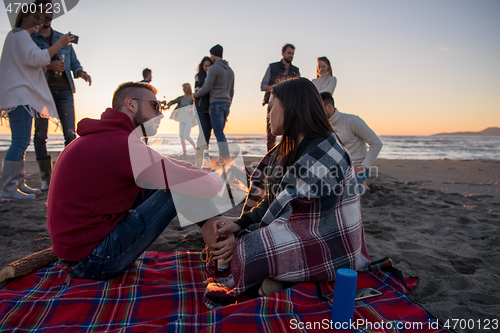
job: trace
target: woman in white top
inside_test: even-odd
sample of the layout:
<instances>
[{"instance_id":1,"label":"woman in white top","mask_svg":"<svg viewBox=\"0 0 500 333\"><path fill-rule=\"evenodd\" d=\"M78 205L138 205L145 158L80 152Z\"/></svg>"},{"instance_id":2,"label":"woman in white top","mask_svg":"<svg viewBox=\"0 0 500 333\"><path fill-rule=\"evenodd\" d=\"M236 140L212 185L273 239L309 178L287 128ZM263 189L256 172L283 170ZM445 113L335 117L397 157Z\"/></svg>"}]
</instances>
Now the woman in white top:
<instances>
[{"instance_id":1,"label":"woman in white top","mask_svg":"<svg viewBox=\"0 0 500 333\"><path fill-rule=\"evenodd\" d=\"M316 87L320 93L325 92L329 92L333 95L334 91L336 87L337 81L336 77L333 75L331 67L330 62L327 57L319 57L318 60L317 70L317 74L316 79L313 79L312 82Z\"/></svg>"},{"instance_id":2,"label":"woman in white top","mask_svg":"<svg viewBox=\"0 0 500 333\"><path fill-rule=\"evenodd\" d=\"M11 144L5 156L3 163L1 201L34 199L39 190L29 188L24 183L24 157L26 149L30 143L32 123L36 112L45 117L57 117L56 108L45 78L43 67L49 64L53 55L63 46L69 44L74 37L68 35L64 35L48 49L42 50L33 42L30 36L38 30L43 21L43 15L38 10L40 6L31 6L27 4L20 8L12 31L9 32L5 40L0 63L0 115L9 117L9 123L12 135Z\"/></svg>"},{"instance_id":3,"label":"woman in white top","mask_svg":"<svg viewBox=\"0 0 500 333\"><path fill-rule=\"evenodd\" d=\"M194 142L190 136L191 127L197 124L195 113L194 103L191 85L187 83L182 84L184 95L180 96L177 98L168 102L167 109L169 109L173 104L177 104L177 106L170 118L179 122L179 131L183 153L181 156L186 156L186 140L191 143L191 144L196 151L196 146Z\"/></svg>"}]
</instances>

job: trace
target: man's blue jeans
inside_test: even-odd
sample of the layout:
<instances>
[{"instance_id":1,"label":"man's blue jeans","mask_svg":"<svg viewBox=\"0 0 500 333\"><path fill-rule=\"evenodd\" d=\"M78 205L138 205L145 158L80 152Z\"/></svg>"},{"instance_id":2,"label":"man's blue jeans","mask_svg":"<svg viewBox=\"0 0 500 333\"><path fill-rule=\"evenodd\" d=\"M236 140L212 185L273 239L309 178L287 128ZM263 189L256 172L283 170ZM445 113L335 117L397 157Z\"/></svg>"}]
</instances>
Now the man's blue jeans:
<instances>
[{"instance_id":1,"label":"man's blue jeans","mask_svg":"<svg viewBox=\"0 0 500 333\"><path fill-rule=\"evenodd\" d=\"M364 181L368 178L370 170L368 169L367 169L362 173L356 174L356 181L357 179L359 193L362 195L365 193L365 190L363 186L362 185Z\"/></svg>"},{"instance_id":2,"label":"man's blue jeans","mask_svg":"<svg viewBox=\"0 0 500 333\"><path fill-rule=\"evenodd\" d=\"M224 130L227 118L229 113L230 102L214 102L210 104L210 117L211 123L219 148L219 156L222 158L229 158L229 151L226 138L224 134Z\"/></svg>"},{"instance_id":3,"label":"man's blue jeans","mask_svg":"<svg viewBox=\"0 0 500 333\"><path fill-rule=\"evenodd\" d=\"M58 114L61 123L65 141L65 147L76 138L75 129L75 119L74 100L72 91L68 89L69 90L50 90L54 99ZM47 159L48 155L46 144L47 140L48 124L49 120L46 118L35 117L35 125L34 144L37 160Z\"/></svg>"},{"instance_id":4,"label":"man's blue jeans","mask_svg":"<svg viewBox=\"0 0 500 333\"><path fill-rule=\"evenodd\" d=\"M11 130L11 144L9 147L5 156L5 160L18 162L24 159L25 152L30 143L31 137L31 130L33 119L24 106L19 105L16 109L8 113L9 123Z\"/></svg>"},{"instance_id":5,"label":"man's blue jeans","mask_svg":"<svg viewBox=\"0 0 500 333\"><path fill-rule=\"evenodd\" d=\"M115 277L124 271L133 264L136 260L159 236L177 214L173 199L170 191L158 190L150 190L149 199L146 194L145 201L141 203L140 193L133 207L138 206L134 209L130 209L128 215L121 221L117 225L113 231L97 245L92 254L76 262L66 263L73 271L77 277L87 279L107 279Z\"/></svg>"}]
</instances>

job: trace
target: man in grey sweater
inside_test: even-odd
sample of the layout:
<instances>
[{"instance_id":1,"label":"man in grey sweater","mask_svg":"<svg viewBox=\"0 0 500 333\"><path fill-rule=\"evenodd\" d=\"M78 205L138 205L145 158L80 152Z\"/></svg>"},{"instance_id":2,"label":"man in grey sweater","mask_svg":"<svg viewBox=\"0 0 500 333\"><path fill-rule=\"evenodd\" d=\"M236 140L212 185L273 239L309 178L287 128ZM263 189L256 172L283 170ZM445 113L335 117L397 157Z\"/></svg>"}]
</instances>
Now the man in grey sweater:
<instances>
[{"instance_id":1,"label":"man in grey sweater","mask_svg":"<svg viewBox=\"0 0 500 333\"><path fill-rule=\"evenodd\" d=\"M224 131L226 120L229 114L229 110L234 94L234 71L229 67L228 62L222 59L223 47L218 44L210 49L210 58L213 64L208 70L205 82L201 89L192 95L196 99L210 93L210 104L209 108L211 124L219 147L219 154L220 158L224 159L229 157L229 151Z\"/></svg>"}]
</instances>

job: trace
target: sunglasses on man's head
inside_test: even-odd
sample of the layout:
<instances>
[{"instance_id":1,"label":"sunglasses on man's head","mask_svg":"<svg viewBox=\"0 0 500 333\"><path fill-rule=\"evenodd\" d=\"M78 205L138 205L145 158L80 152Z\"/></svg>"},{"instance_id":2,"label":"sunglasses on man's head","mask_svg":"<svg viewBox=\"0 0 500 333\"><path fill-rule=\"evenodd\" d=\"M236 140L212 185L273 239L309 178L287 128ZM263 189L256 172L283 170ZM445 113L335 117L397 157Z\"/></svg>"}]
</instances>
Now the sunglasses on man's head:
<instances>
[{"instance_id":1,"label":"sunglasses on man's head","mask_svg":"<svg viewBox=\"0 0 500 333\"><path fill-rule=\"evenodd\" d=\"M132 98L132 100L137 100L146 101L150 102L150 105L157 111L161 112L163 111L161 107L161 102L157 100L152 100L136 98Z\"/></svg>"}]
</instances>

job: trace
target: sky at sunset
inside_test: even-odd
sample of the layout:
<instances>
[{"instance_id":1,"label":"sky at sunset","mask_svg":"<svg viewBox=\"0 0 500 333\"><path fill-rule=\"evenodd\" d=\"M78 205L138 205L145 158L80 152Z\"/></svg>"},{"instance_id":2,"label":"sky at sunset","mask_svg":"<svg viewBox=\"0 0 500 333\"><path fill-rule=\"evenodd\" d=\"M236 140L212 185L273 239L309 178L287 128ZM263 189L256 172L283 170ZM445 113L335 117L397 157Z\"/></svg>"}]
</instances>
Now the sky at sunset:
<instances>
[{"instance_id":1,"label":"sky at sunset","mask_svg":"<svg viewBox=\"0 0 500 333\"><path fill-rule=\"evenodd\" d=\"M299 67L303 77L315 78L317 56L328 56L338 82L334 97L339 111L359 115L378 135L427 135L441 132L478 131L500 124L500 0L408 0L240 1L84 0L66 14L54 20L52 25L55 30L74 33L81 38L74 48L81 63L94 81L90 87L81 79L76 80L76 120L86 117L97 118L110 105L113 91L121 82L142 80L142 68L153 68L153 83L159 91L157 98L171 100L182 94L181 84L188 81L193 85L198 63L214 44L222 44L225 58L235 72L235 94L226 130L228 134L264 134L266 109L262 105L260 83L269 63L281 60L281 46L287 42L296 45L294 64ZM0 39L4 39L10 28L6 12L0 13ZM178 123L164 119L161 129L163 133L178 134ZM4 121L0 134L11 133Z\"/></svg>"}]
</instances>

